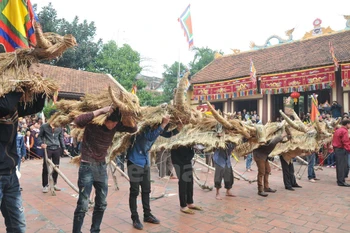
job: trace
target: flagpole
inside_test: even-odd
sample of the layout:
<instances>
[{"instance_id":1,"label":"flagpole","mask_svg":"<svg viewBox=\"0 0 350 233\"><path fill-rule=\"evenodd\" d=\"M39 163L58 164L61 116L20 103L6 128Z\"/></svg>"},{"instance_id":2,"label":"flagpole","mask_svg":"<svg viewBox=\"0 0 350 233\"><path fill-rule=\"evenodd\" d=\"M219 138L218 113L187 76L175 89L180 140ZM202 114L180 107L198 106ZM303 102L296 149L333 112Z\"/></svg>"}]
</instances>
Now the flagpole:
<instances>
[{"instance_id":1,"label":"flagpole","mask_svg":"<svg viewBox=\"0 0 350 233\"><path fill-rule=\"evenodd\" d=\"M180 59L181 61L180 56L181 58L180 54L181 54L180 50L181 52L180 47L179 45L178 56L178 67L177 82L177 87L179 85L180 77L180 72L181 74L180 68L181 70L180 64Z\"/></svg>"}]
</instances>

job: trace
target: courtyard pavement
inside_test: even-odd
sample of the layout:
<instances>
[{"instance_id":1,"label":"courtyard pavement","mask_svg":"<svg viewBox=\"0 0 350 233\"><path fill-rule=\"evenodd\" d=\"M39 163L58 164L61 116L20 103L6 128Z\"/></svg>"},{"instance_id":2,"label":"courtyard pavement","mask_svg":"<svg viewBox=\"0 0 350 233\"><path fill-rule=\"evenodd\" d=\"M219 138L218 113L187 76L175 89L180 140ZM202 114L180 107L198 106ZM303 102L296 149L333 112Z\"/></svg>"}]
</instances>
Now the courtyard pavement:
<instances>
[{"instance_id":1,"label":"courtyard pavement","mask_svg":"<svg viewBox=\"0 0 350 233\"><path fill-rule=\"evenodd\" d=\"M144 232L213 232L221 233L230 232L249 232L253 233L268 232L276 233L293 232L301 233L306 232L319 233L317 232L343 233L350 232L350 188L336 186L335 169L324 167L323 171L317 170L316 174L321 180L316 183L309 182L307 178L307 171L304 166L299 170L303 177L297 182L304 188L293 191L285 190L282 179L282 172L274 168L270 177L270 186L277 189L276 193L271 194L265 198L257 195L257 184L235 179L233 192L237 197L224 197L224 189L221 190L223 200L215 200L215 191L202 190L196 183L194 187L194 196L195 204L202 206L205 211L198 211L193 215L187 215L179 211L179 202L177 192L177 180L158 179L156 168L152 168L152 197L156 197L165 192L165 197L151 201L152 213L162 221L159 225L144 223ZM27 233L56 233L71 232L74 212L77 200L77 194L59 176L58 185L63 189L54 196L42 193L41 180L42 160L32 160L23 162L21 169L22 175L20 182L23 189L22 195L27 225ZM101 233L124 232L141 232L132 228L128 203L129 183L118 173L119 190L115 189L112 178L110 178L110 186L107 200L108 204L101 227ZM69 179L76 186L78 167L69 163L70 158L62 158L60 169ZM213 173L208 173L208 169L196 163L195 170L202 182L207 181L206 184L213 185ZM90 209L85 218L83 232L89 232L92 214ZM237 163L233 160L234 169L243 173L245 169L245 161L241 159ZM256 179L256 166L253 161L252 172L245 172L244 176L250 179ZM0 232L5 232L3 217L0 223ZM142 208L139 196L139 212L142 217ZM295 163L296 174L301 166Z\"/></svg>"}]
</instances>

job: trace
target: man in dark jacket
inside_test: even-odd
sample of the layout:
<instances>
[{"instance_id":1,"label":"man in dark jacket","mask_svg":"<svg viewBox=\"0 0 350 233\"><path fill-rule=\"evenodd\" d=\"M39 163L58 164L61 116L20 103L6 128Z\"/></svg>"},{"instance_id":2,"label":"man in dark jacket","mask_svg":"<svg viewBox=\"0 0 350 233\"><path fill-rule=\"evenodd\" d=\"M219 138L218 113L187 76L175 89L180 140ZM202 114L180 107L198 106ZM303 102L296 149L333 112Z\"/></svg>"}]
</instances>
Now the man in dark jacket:
<instances>
[{"instance_id":1,"label":"man in dark jacket","mask_svg":"<svg viewBox=\"0 0 350 233\"><path fill-rule=\"evenodd\" d=\"M341 110L342 106L340 104L339 105L337 101L333 101L332 105L330 109L332 114L332 117L335 118L341 117Z\"/></svg>"},{"instance_id":2,"label":"man in dark jacket","mask_svg":"<svg viewBox=\"0 0 350 233\"><path fill-rule=\"evenodd\" d=\"M26 230L25 218L23 210L20 188L18 178L16 175L16 165L18 164L17 143L16 136L17 138L18 117L20 117L36 113L41 111L45 103L45 95L40 94L35 97L32 104L19 103L23 93L11 92L0 97L0 195L1 211L5 219L6 232L24 233Z\"/></svg>"},{"instance_id":3,"label":"man in dark jacket","mask_svg":"<svg viewBox=\"0 0 350 233\"><path fill-rule=\"evenodd\" d=\"M63 131L62 127L55 127L51 124L47 123L41 126L38 138L39 143L40 147L47 150L47 155L48 159L52 159L52 161L55 165L55 166L59 167L60 159L61 154L62 156L62 148L65 154L69 153L68 152L65 147L63 137ZM45 155L43 160L42 179L42 184L43 188L42 192L46 194L49 190L48 182L49 176L47 168ZM60 191L61 189L57 187L57 183L58 173L55 171L53 171L52 175L54 183L54 191ZM50 112L50 117L56 112L54 110Z\"/></svg>"}]
</instances>

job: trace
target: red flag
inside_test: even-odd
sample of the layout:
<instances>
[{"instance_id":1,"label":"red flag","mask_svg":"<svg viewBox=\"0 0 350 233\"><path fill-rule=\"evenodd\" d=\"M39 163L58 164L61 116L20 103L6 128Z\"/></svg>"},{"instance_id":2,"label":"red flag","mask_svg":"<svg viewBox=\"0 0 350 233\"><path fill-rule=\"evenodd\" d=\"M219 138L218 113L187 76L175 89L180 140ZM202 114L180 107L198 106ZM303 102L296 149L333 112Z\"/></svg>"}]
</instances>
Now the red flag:
<instances>
[{"instance_id":1,"label":"red flag","mask_svg":"<svg viewBox=\"0 0 350 233\"><path fill-rule=\"evenodd\" d=\"M318 104L317 97L314 93L311 97L312 100L311 105L311 113L310 120L313 122L319 118L320 114L318 108Z\"/></svg>"},{"instance_id":2,"label":"red flag","mask_svg":"<svg viewBox=\"0 0 350 233\"><path fill-rule=\"evenodd\" d=\"M179 23L180 21L181 26L184 31L184 33L187 39L187 41L189 45L189 50L193 45L193 34L191 17L190 8L190 4L178 19Z\"/></svg>"},{"instance_id":3,"label":"red flag","mask_svg":"<svg viewBox=\"0 0 350 233\"><path fill-rule=\"evenodd\" d=\"M329 50L331 54L334 64L336 68L336 72L338 70L339 66L339 64L337 58L335 57L334 48L331 41L329 41Z\"/></svg>"}]
</instances>

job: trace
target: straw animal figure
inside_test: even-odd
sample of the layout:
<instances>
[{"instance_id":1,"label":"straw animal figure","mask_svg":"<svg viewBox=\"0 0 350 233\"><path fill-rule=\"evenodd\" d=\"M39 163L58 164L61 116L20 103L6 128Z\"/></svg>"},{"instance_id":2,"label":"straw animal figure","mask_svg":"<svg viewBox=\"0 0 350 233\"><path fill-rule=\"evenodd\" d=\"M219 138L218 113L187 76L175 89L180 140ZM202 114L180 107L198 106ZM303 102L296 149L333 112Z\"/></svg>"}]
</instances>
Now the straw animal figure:
<instances>
[{"instance_id":1,"label":"straw animal figure","mask_svg":"<svg viewBox=\"0 0 350 233\"><path fill-rule=\"evenodd\" d=\"M31 102L35 94L44 93L51 97L58 88L52 80L44 79L43 74L35 71L35 66L31 65L39 63L40 60L48 60L56 58L62 55L62 54L66 49L76 46L76 39L71 35L65 35L64 37L53 33L43 33L39 24L35 22L35 32L37 43L36 48L22 48L12 52L0 54L0 97L12 91L20 92L24 93L22 100L24 102Z\"/></svg>"},{"instance_id":2,"label":"straw animal figure","mask_svg":"<svg viewBox=\"0 0 350 233\"><path fill-rule=\"evenodd\" d=\"M299 156L308 155L319 150L322 145L331 141L334 128L339 124L340 120L336 121L331 124L328 124L324 122L319 122L317 119L314 124L305 125L300 119L297 114L293 110L292 115L295 120L291 120L285 113L280 110L280 113L284 119L288 122L288 126L286 126L286 130L292 137L292 139L286 143L282 144L278 144L269 156L282 155L285 160L289 163L293 157Z\"/></svg>"}]
</instances>

